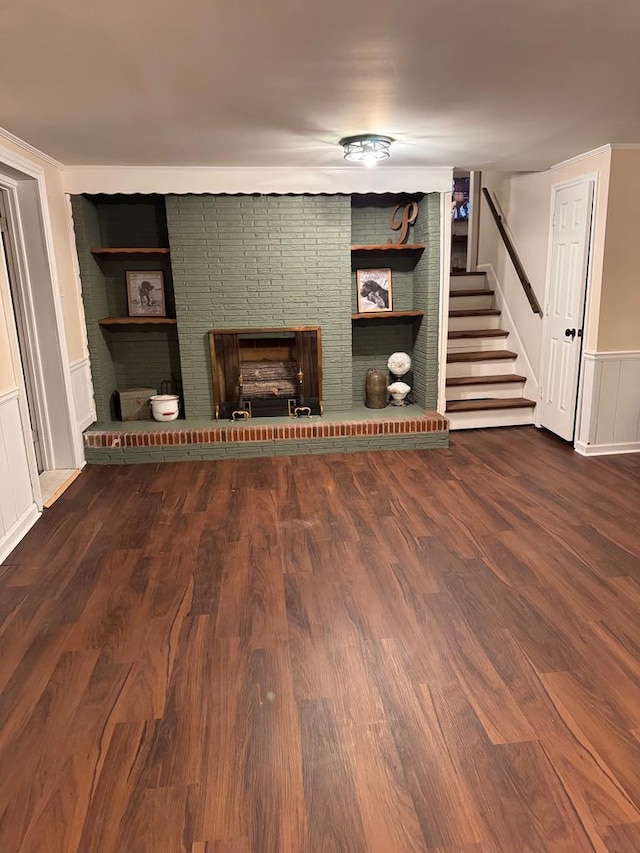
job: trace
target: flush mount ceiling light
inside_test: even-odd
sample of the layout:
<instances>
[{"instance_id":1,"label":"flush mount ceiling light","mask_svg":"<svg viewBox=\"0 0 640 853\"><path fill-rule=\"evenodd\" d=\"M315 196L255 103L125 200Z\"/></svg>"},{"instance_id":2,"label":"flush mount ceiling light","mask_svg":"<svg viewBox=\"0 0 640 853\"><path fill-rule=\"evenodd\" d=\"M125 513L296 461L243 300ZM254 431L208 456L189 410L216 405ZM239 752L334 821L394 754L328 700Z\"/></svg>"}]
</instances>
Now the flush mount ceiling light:
<instances>
[{"instance_id":1,"label":"flush mount ceiling light","mask_svg":"<svg viewBox=\"0 0 640 853\"><path fill-rule=\"evenodd\" d=\"M390 145L394 141L391 137L375 134L359 134L361 135L347 136L342 138L338 143L344 148L344 158L347 160L361 162L367 165L373 165L377 162L390 158Z\"/></svg>"}]
</instances>

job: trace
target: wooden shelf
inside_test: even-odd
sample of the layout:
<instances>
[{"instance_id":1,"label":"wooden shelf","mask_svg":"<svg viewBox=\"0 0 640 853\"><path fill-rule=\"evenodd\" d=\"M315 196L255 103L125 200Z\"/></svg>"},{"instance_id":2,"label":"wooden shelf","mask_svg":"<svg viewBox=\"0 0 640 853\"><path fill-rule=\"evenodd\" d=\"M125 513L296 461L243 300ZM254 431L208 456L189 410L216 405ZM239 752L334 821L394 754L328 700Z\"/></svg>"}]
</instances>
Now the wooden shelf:
<instances>
[{"instance_id":1,"label":"wooden shelf","mask_svg":"<svg viewBox=\"0 0 640 853\"><path fill-rule=\"evenodd\" d=\"M380 252L415 252L422 251L426 248L425 244L365 244L361 245L351 245L351 253Z\"/></svg>"},{"instance_id":2,"label":"wooden shelf","mask_svg":"<svg viewBox=\"0 0 640 853\"><path fill-rule=\"evenodd\" d=\"M387 311L360 313L356 313L352 314L352 321L369 320L402 319L414 319L424 316L424 312L417 310L409 310L405 311Z\"/></svg>"},{"instance_id":3,"label":"wooden shelf","mask_svg":"<svg viewBox=\"0 0 640 853\"><path fill-rule=\"evenodd\" d=\"M92 247L90 252L95 255L165 255L170 253L170 249L166 247L145 248L137 247L120 247L116 248Z\"/></svg>"},{"instance_id":4,"label":"wooden shelf","mask_svg":"<svg viewBox=\"0 0 640 853\"><path fill-rule=\"evenodd\" d=\"M99 319L98 322L101 326L172 326L177 322L175 318L161 317L134 317L112 316Z\"/></svg>"}]
</instances>

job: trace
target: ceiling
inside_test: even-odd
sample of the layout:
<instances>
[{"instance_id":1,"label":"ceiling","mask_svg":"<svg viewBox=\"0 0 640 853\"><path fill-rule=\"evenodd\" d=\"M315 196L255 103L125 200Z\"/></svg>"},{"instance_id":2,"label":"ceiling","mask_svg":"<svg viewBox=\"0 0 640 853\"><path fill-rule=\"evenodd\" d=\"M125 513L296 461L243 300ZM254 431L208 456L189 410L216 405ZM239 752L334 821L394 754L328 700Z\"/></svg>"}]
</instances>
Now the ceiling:
<instances>
[{"instance_id":1,"label":"ceiling","mask_svg":"<svg viewBox=\"0 0 640 853\"><path fill-rule=\"evenodd\" d=\"M162 0L63 0L22 0L5 4L0 14L0 125L66 165L243 166L335 167L344 164L336 141L345 134L374 131L396 137L389 163L400 167L440 166L508 170L536 170L609 142L640 142L640 3L636 0L537 0L525 3L514 0L402 0L244 0L182 0L173 4Z\"/></svg>"}]
</instances>

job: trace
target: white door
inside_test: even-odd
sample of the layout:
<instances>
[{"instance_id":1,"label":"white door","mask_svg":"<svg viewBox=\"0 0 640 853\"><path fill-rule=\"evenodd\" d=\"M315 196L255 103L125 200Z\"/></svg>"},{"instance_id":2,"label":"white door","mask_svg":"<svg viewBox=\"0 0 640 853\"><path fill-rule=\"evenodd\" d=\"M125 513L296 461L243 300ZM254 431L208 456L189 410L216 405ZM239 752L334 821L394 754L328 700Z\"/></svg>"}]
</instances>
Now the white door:
<instances>
[{"instance_id":1,"label":"white door","mask_svg":"<svg viewBox=\"0 0 640 853\"><path fill-rule=\"evenodd\" d=\"M582 338L582 329L588 266L593 197L593 182L584 181L554 191L549 285L544 311L545 320L544 329L541 403L540 408L540 424L566 440L573 440L574 433Z\"/></svg>"}]
</instances>

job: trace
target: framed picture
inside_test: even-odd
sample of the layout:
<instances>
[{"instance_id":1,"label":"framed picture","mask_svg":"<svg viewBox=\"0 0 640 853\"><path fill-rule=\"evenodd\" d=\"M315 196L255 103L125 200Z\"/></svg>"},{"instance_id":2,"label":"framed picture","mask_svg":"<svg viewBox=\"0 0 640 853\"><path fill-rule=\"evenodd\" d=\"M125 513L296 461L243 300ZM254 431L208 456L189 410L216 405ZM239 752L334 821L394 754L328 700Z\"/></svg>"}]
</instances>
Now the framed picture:
<instances>
[{"instance_id":1,"label":"framed picture","mask_svg":"<svg viewBox=\"0 0 640 853\"><path fill-rule=\"evenodd\" d=\"M129 316L150 316L165 317L166 315L163 272L159 271L126 271L128 308Z\"/></svg>"},{"instance_id":2,"label":"framed picture","mask_svg":"<svg viewBox=\"0 0 640 853\"><path fill-rule=\"evenodd\" d=\"M361 269L356 272L357 284L357 295L358 313L383 312L392 310L392 300L391 269Z\"/></svg>"}]
</instances>

